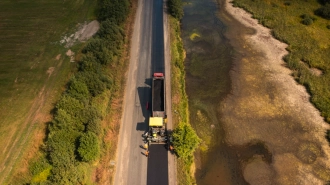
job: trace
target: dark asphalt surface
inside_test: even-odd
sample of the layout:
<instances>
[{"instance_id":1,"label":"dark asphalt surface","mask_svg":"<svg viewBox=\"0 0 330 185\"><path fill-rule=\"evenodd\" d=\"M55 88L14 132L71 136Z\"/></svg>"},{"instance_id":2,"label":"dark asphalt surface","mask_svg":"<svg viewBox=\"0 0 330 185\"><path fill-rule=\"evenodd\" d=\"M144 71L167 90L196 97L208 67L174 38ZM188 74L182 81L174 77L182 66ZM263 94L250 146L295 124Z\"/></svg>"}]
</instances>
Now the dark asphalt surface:
<instances>
[{"instance_id":1,"label":"dark asphalt surface","mask_svg":"<svg viewBox=\"0 0 330 185\"><path fill-rule=\"evenodd\" d=\"M151 102L151 82L153 72L160 72L165 73L164 56L163 4L163 0L139 0L138 6L132 39L131 53L127 84L125 93L124 108L119 139L116 164L117 163L114 185L168 185L168 169L167 165L168 161L167 151L163 148L158 148L162 145L152 145L150 148L150 160L143 155L144 150L139 147L144 144L141 136L148 128L148 123L151 112L146 109L147 102ZM162 182L154 184L153 179L161 179ZM157 161L153 154L157 154ZM159 165L164 166L159 169ZM151 178L149 182L149 177Z\"/></svg>"},{"instance_id":2,"label":"dark asphalt surface","mask_svg":"<svg viewBox=\"0 0 330 185\"><path fill-rule=\"evenodd\" d=\"M168 179L168 152L163 144L154 144L149 147L150 154L149 152L148 163L147 184L148 185L167 185L169 184Z\"/></svg>"},{"instance_id":3,"label":"dark asphalt surface","mask_svg":"<svg viewBox=\"0 0 330 185\"><path fill-rule=\"evenodd\" d=\"M163 15L163 1L161 0L153 0L153 10L152 29L152 41L151 58L152 72L160 72L165 73L164 56L164 36Z\"/></svg>"},{"instance_id":4,"label":"dark asphalt surface","mask_svg":"<svg viewBox=\"0 0 330 185\"><path fill-rule=\"evenodd\" d=\"M163 0L153 0L153 4L152 35L151 59L152 73L161 72L165 74L164 53L164 38L163 15ZM147 179L147 185L169 185L168 176L168 152L166 149L164 144L151 144L149 148L150 153L148 158ZM163 101L161 106L164 107L163 105L165 102ZM162 87L164 85L161 83ZM165 93L164 88L163 91Z\"/></svg>"}]
</instances>

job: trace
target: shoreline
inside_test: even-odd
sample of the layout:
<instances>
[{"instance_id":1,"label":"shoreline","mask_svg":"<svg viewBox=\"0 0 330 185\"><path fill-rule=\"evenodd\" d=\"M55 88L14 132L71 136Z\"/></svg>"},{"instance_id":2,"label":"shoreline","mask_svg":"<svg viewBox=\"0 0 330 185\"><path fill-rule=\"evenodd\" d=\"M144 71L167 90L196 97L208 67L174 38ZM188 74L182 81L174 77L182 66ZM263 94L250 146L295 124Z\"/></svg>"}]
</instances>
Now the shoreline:
<instances>
[{"instance_id":1,"label":"shoreline","mask_svg":"<svg viewBox=\"0 0 330 185\"><path fill-rule=\"evenodd\" d=\"M309 100L310 96L305 87L297 83L291 75L292 71L286 67L286 63L281 59L288 53L286 50L287 44L281 42L275 39L271 34L270 30L258 23L258 20L252 18L251 14L240 8L232 6L231 0L225 0L225 11L235 19L246 27L254 29L256 33L250 34L245 34L243 38L246 45L242 46L245 52L249 50L253 52L262 53L262 56L258 56L253 58L248 56L241 59L231 72L231 76L233 83L233 87L231 95L227 97L222 108L222 112L226 114L231 111L237 114L231 117L224 118L224 127L226 134L226 142L230 145L244 145L249 143L258 141L262 142L272 155L272 162L268 164L262 159L262 155L256 154L248 161L241 164L245 180L252 184L265 184L275 182L282 184L293 182L300 182L303 184L321 184L330 178L326 173L330 170L330 165L329 160L330 152L329 145L325 138L325 133L329 126L320 115L320 113ZM245 93L250 95L241 95Z\"/></svg>"}]
</instances>

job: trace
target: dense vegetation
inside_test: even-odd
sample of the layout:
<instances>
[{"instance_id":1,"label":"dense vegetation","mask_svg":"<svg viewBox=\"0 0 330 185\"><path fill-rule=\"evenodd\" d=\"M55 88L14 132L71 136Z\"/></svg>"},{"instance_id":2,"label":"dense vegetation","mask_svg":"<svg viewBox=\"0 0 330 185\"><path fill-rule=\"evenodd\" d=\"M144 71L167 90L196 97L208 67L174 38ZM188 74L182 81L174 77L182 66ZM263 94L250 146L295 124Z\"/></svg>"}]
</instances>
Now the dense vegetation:
<instances>
[{"instance_id":1,"label":"dense vegetation","mask_svg":"<svg viewBox=\"0 0 330 185\"><path fill-rule=\"evenodd\" d=\"M330 122L330 87L329 83L330 79L330 43L329 30L330 20L313 15L315 12L322 11L322 16L326 18L330 2L327 0L322 0L320 5L317 0L293 1L293 0L286 4L282 1L276 0L267 1L261 0L235 0L234 5L241 7L250 12L264 25L272 29L273 35L278 39L288 44L287 49L290 53L284 57L288 67L293 71L293 76L299 83L304 85L311 95L311 101L321 112L321 114L327 122ZM301 21L302 17L306 21ZM314 73L316 69L319 73Z\"/></svg>"},{"instance_id":2,"label":"dense vegetation","mask_svg":"<svg viewBox=\"0 0 330 185\"><path fill-rule=\"evenodd\" d=\"M101 154L101 138L104 134L100 124L105 115L105 109L108 107L109 95L118 88L113 76L121 56L124 45L125 37L123 25L128 15L130 8L130 0L100 0L98 6L98 19L102 22L98 32L86 45L81 54L78 70L71 79L66 90L56 105L54 112L54 118L48 127L48 135L44 146L43 147L44 155L37 161L31 165L31 172L33 176L32 183L45 184L87 184L92 183L91 176L89 169L92 163L98 160Z\"/></svg>"},{"instance_id":3,"label":"dense vegetation","mask_svg":"<svg viewBox=\"0 0 330 185\"><path fill-rule=\"evenodd\" d=\"M168 3L169 11L171 15L175 18L180 21L182 18L184 14L182 6L183 4L182 5L182 0L169 0Z\"/></svg>"},{"instance_id":4,"label":"dense vegetation","mask_svg":"<svg viewBox=\"0 0 330 185\"><path fill-rule=\"evenodd\" d=\"M193 163L193 153L197 147L200 141L196 133L193 129L189 123L188 100L186 93L185 86L184 50L183 45L181 38L180 24L179 22L183 15L182 3L181 0L169 0L169 11L171 15L170 20L170 24L171 30L170 34L171 42L171 70L172 102L172 109L177 111L176 114L173 114L173 122L177 124L173 132L173 143L176 153L178 157L178 184L190 185L196 183L191 172L191 167Z\"/></svg>"},{"instance_id":5,"label":"dense vegetation","mask_svg":"<svg viewBox=\"0 0 330 185\"><path fill-rule=\"evenodd\" d=\"M183 123L179 123L179 124L175 130L174 129L173 135L174 141L173 139L173 144L175 147L177 155L185 160L186 160L187 163L191 165L193 162L193 153L197 147L200 141L200 140L195 132L192 127L188 124Z\"/></svg>"},{"instance_id":6,"label":"dense vegetation","mask_svg":"<svg viewBox=\"0 0 330 185\"><path fill-rule=\"evenodd\" d=\"M323 6L315 11L316 14L321 16L322 17L330 20L330 2L327 3Z\"/></svg>"}]
</instances>

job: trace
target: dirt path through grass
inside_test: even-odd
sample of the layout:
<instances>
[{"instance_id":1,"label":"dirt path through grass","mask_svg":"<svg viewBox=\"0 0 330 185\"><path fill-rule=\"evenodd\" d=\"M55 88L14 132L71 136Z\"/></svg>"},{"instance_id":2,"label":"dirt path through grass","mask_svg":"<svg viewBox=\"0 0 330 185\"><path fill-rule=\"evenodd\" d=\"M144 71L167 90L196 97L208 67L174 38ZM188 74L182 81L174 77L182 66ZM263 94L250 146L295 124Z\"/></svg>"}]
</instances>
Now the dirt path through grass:
<instances>
[{"instance_id":1,"label":"dirt path through grass","mask_svg":"<svg viewBox=\"0 0 330 185\"><path fill-rule=\"evenodd\" d=\"M48 74L48 78L45 79L45 84L34 99L32 104L25 119L19 126L14 129L11 129L11 133L13 133L7 141L8 141L3 153L5 156L3 160L1 160L0 167L0 185L7 181L6 180L11 174L12 170L19 161L18 160L23 151L26 152L31 152L31 150L36 149L38 150L38 147L32 147L28 150L23 150L30 141L29 137L35 137L31 134L35 133L34 127L38 124L45 123L50 120L49 110L48 112L44 110L47 100L49 101L51 99L51 95L50 91L55 90L51 87L55 80L54 78L50 78L51 74ZM52 73L56 73L55 69L59 69L62 64L62 60L57 66L52 68ZM39 138L38 140L33 141L40 144L43 138ZM27 155L22 154L26 157Z\"/></svg>"}]
</instances>

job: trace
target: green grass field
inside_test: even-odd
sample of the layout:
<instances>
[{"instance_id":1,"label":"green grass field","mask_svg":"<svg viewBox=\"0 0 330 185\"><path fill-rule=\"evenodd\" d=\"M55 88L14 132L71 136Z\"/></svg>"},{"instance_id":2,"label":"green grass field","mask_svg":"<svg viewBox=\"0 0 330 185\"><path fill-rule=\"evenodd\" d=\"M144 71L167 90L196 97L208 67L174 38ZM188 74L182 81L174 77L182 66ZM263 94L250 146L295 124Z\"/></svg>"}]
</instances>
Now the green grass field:
<instances>
[{"instance_id":1,"label":"green grass field","mask_svg":"<svg viewBox=\"0 0 330 185\"><path fill-rule=\"evenodd\" d=\"M280 0L235 0L234 5L241 7L252 13L254 17L258 19L260 23L272 29L273 35L278 39L288 44L288 50L290 53L284 58L287 63L287 65L293 72L294 78L300 83L304 85L312 96L311 101L321 112L321 114L327 122L330 122L330 73L329 75L330 67L330 30L326 27L330 25L330 21L314 15L314 11L322 6L320 5L317 0L303 0L305 1L291 0L286 1ZM309 25L301 24L305 15L315 20ZM321 74L314 75L313 70L318 70Z\"/></svg>"},{"instance_id":2,"label":"green grass field","mask_svg":"<svg viewBox=\"0 0 330 185\"><path fill-rule=\"evenodd\" d=\"M69 58L64 54L68 50L59 42L64 35L71 34L77 29L78 23L94 19L94 12L96 5L96 1L90 0L61 1L55 0L20 0L16 1L2 0L0 3L0 111L0 140L5 142L1 142L0 147L0 151L4 151L0 154L0 167L5 169L0 171L0 179L5 179L14 174L17 166L19 166L25 153L30 148L22 145L32 142L25 140L29 139L37 129L44 128L39 126L33 126L33 124L42 124L50 118L49 114L54 105L54 103L61 93L61 89L69 78L69 74L76 64L69 62ZM53 69L53 73L49 73L49 69ZM79 46L74 49L79 50ZM55 57L61 55L59 59Z\"/></svg>"}]
</instances>

